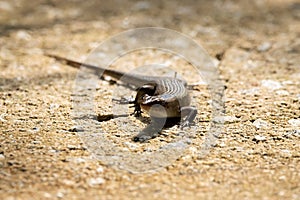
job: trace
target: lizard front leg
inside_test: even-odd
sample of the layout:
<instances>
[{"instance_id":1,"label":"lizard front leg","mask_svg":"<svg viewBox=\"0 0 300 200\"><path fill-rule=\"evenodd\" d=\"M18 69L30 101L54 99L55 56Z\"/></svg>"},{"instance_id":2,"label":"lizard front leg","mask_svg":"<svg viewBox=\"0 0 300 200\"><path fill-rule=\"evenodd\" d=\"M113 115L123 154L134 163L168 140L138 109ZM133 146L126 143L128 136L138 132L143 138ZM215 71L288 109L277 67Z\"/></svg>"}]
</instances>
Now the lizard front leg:
<instances>
[{"instance_id":1,"label":"lizard front leg","mask_svg":"<svg viewBox=\"0 0 300 200\"><path fill-rule=\"evenodd\" d=\"M148 83L150 84L146 84L138 88L137 91L136 97L133 99L128 99L124 98L118 99L113 99L113 101L117 102L120 104L134 104L131 106L129 107L134 107L134 112L130 115L133 115L137 117L141 116L142 111L140 105L144 100L145 95L150 96L154 94L156 87L156 85L152 84Z\"/></svg>"},{"instance_id":2,"label":"lizard front leg","mask_svg":"<svg viewBox=\"0 0 300 200\"><path fill-rule=\"evenodd\" d=\"M164 127L166 122L166 118L152 118L151 121L151 123L145 128L141 131L140 131L138 135L136 135L133 139L133 141L138 142L144 142L148 140L156 137L161 132Z\"/></svg>"},{"instance_id":3,"label":"lizard front leg","mask_svg":"<svg viewBox=\"0 0 300 200\"><path fill-rule=\"evenodd\" d=\"M136 99L137 98L131 99L133 98L123 98L119 99L114 99L112 100L120 104L133 104L132 106L128 106L131 108L134 107L134 112L130 115L136 115L134 116L139 117L141 114L142 113L141 108Z\"/></svg>"},{"instance_id":4,"label":"lizard front leg","mask_svg":"<svg viewBox=\"0 0 300 200\"><path fill-rule=\"evenodd\" d=\"M138 142L144 142L148 140L156 137L162 130L165 126L168 119L169 119L167 111L168 104L163 97L164 96L150 96L146 93L143 97L141 104L142 108L148 112L151 118L151 123L137 135L133 138L133 141ZM178 110L175 108L171 110Z\"/></svg>"},{"instance_id":5,"label":"lizard front leg","mask_svg":"<svg viewBox=\"0 0 300 200\"><path fill-rule=\"evenodd\" d=\"M151 96L155 93L156 85L152 84L145 84L137 89L137 93L134 102L133 100L134 105L133 106L131 106L135 108L133 114L137 117L141 116L142 111L140 106L141 104L144 100L145 95L149 95Z\"/></svg>"}]
</instances>

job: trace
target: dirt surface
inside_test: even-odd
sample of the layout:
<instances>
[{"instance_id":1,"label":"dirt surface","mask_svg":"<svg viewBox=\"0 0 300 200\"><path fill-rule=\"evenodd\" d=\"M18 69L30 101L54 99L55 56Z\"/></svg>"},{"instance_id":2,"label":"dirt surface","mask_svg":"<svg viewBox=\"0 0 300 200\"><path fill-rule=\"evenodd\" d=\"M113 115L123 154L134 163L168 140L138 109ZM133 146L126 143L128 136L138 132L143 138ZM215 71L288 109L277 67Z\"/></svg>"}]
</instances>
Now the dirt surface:
<instances>
[{"instance_id":1,"label":"dirt surface","mask_svg":"<svg viewBox=\"0 0 300 200\"><path fill-rule=\"evenodd\" d=\"M214 1L109 1L73 1L39 0L35 1L16 0L12 1L0 1L0 107L0 199L8 200L15 199L296 199L300 199L300 39L300 4L296 0ZM79 133L74 131L76 123L71 114L74 109L73 94L77 71L44 56L43 51L83 61L93 49L106 39L120 32L134 28L147 26L163 27L175 30L187 35L203 46L213 58L219 58L218 66L222 80L226 86L225 96L226 118L223 132L205 157L198 156L209 126L211 117L210 98L205 85L200 86L201 90L192 92L193 102L199 111L195 126L187 129L196 131L185 150L171 163L151 173L132 173L115 167L93 157ZM146 143L135 143L130 140L145 123L132 117L127 117L96 124L108 133L105 138L129 152L152 152L169 143L178 136L179 128L175 126L163 132L160 136ZM184 60L156 51L146 50L126 55L114 63L112 67L128 71L135 67L153 63L166 63L177 71L191 65ZM111 99L119 87L100 80L97 84L96 102L94 115L111 113L112 104ZM189 81L189 70L185 70L184 78ZM128 123L130 128L119 125Z\"/></svg>"}]
</instances>

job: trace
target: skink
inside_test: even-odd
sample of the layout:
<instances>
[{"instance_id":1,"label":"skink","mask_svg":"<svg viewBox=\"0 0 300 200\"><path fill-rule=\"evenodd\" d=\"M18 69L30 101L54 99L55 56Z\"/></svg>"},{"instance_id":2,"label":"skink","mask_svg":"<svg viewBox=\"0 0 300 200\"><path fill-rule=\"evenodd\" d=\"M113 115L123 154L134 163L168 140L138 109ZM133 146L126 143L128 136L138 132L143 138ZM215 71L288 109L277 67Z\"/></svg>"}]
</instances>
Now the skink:
<instances>
[{"instance_id":1,"label":"skink","mask_svg":"<svg viewBox=\"0 0 300 200\"><path fill-rule=\"evenodd\" d=\"M180 124L181 127L189 126L194 120L197 114L196 108L190 106L191 101L186 81L173 77L166 77L146 76L131 74L109 69L105 69L101 67L83 63L72 60L55 55L50 54L46 54L46 56L51 57L72 67L77 68L84 67L94 71L97 74L101 74L101 78L105 76L109 76L126 84L132 85L137 89L137 93L135 99L129 103L134 104L134 115L139 116L144 110L148 113L153 122L133 138L133 140L143 142L156 136L160 132L162 127L159 122L174 118L181 119Z\"/></svg>"}]
</instances>

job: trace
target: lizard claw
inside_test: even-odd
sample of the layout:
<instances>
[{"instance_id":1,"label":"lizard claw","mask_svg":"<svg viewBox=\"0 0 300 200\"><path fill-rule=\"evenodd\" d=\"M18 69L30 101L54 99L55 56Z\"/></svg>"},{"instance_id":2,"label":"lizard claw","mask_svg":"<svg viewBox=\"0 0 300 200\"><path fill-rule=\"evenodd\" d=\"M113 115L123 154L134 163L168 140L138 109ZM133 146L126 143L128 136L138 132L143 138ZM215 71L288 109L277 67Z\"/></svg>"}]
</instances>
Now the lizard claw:
<instances>
[{"instance_id":1,"label":"lizard claw","mask_svg":"<svg viewBox=\"0 0 300 200\"><path fill-rule=\"evenodd\" d=\"M190 127L195 124L193 121L191 122L188 120L182 120L180 124L180 128L181 130L186 127Z\"/></svg>"},{"instance_id":2,"label":"lizard claw","mask_svg":"<svg viewBox=\"0 0 300 200\"><path fill-rule=\"evenodd\" d=\"M133 141L138 142L145 142L149 140L158 136L162 129L162 128L161 124L157 124L156 122L153 122L149 125L135 136L133 139Z\"/></svg>"},{"instance_id":3,"label":"lizard claw","mask_svg":"<svg viewBox=\"0 0 300 200\"><path fill-rule=\"evenodd\" d=\"M134 142L145 142L150 139L152 138L152 137L144 135L140 136L135 136L133 139Z\"/></svg>"},{"instance_id":4,"label":"lizard claw","mask_svg":"<svg viewBox=\"0 0 300 200\"><path fill-rule=\"evenodd\" d=\"M142 112L139 106L138 105L134 105L129 107L134 107L135 108L133 113L130 115L134 115L136 117L140 117Z\"/></svg>"},{"instance_id":5,"label":"lizard claw","mask_svg":"<svg viewBox=\"0 0 300 200\"><path fill-rule=\"evenodd\" d=\"M133 138L133 141L136 142L145 142L149 140L158 136L158 133L154 132L152 133L148 133L142 132L140 133Z\"/></svg>"}]
</instances>

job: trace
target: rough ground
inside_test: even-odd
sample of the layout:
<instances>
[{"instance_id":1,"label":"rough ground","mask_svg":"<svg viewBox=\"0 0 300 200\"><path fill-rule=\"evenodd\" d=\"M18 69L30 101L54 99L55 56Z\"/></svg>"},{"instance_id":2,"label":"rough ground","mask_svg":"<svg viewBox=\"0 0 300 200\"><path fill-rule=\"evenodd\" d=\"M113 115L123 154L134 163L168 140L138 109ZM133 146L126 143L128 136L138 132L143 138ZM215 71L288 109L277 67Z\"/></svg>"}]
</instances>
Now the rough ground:
<instances>
[{"instance_id":1,"label":"rough ground","mask_svg":"<svg viewBox=\"0 0 300 200\"><path fill-rule=\"evenodd\" d=\"M296 0L214 1L109 1L59 1L55 0L43 1L13 0L15 1L0 1L0 133L0 199L8 200L15 199L296 199L300 199L300 39L300 4ZM194 102L200 111L196 121L197 133L181 156L168 166L154 172L133 174L124 170L120 170L93 158L77 133L73 131L75 122L72 118L72 93L77 71L44 56L42 52L49 52L83 61L92 49L108 37L128 29L146 26L155 26L173 29L188 35L203 46L211 56L219 58L219 70L226 87L226 114L232 118L226 122L223 132L208 155L203 158L196 156L208 128L210 116L209 97L205 87L193 93ZM113 142L123 147L127 145L127 151L154 151L162 144L166 144L176 137L176 127L167 130L161 135L148 143L142 144L132 142L131 137L137 133L120 129L116 121L98 123L104 130L112 132L107 137ZM127 55L112 66L126 71L128 66L136 66L157 62L169 63L171 67L181 63L183 67L190 64L157 52L144 51ZM95 114L111 114L111 99L116 87L99 80L96 98L97 102ZM140 121L130 117L128 121L139 126L144 126Z\"/></svg>"}]
</instances>

